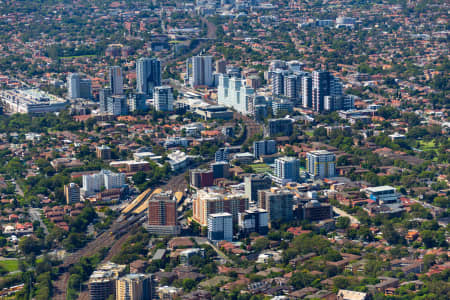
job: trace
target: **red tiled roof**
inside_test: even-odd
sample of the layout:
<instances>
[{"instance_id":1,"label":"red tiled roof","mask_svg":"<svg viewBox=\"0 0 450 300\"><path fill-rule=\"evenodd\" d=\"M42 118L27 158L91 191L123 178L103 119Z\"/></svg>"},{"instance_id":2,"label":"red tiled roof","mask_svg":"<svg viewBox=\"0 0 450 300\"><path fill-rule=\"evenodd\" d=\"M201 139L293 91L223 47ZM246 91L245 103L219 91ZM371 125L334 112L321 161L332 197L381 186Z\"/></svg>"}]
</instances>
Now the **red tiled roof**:
<instances>
[{"instance_id":1,"label":"red tiled roof","mask_svg":"<svg viewBox=\"0 0 450 300\"><path fill-rule=\"evenodd\" d=\"M311 232L310 230L302 230L302 228L300 227L291 227L286 230L291 233L295 236L301 235L303 234L307 234Z\"/></svg>"}]
</instances>

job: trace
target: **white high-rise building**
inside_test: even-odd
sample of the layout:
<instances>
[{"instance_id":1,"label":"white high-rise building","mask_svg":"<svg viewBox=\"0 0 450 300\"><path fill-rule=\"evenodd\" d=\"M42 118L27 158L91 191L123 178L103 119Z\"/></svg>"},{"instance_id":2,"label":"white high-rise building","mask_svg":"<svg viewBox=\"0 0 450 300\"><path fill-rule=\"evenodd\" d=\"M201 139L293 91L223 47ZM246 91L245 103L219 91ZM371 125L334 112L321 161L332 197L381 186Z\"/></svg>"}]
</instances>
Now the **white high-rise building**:
<instances>
[{"instance_id":1,"label":"white high-rise building","mask_svg":"<svg viewBox=\"0 0 450 300\"><path fill-rule=\"evenodd\" d=\"M100 191L101 189L104 185L104 178L102 173L96 173L98 174L84 175L83 174L82 181L83 185L82 189L85 194L91 194Z\"/></svg>"},{"instance_id":2,"label":"white high-rise building","mask_svg":"<svg viewBox=\"0 0 450 300\"><path fill-rule=\"evenodd\" d=\"M113 95L108 97L107 98L107 112L115 116L123 115L127 115L128 111L127 100L125 95Z\"/></svg>"},{"instance_id":3,"label":"white high-rise building","mask_svg":"<svg viewBox=\"0 0 450 300\"><path fill-rule=\"evenodd\" d=\"M284 94L284 77L287 76L287 71L283 70L277 70L271 73L271 83L272 95L275 96L280 96Z\"/></svg>"},{"instance_id":4,"label":"white high-rise building","mask_svg":"<svg viewBox=\"0 0 450 300\"><path fill-rule=\"evenodd\" d=\"M121 187L125 184L125 174L121 173L114 173L105 170L104 172L103 170L104 181L104 185L106 189L120 188Z\"/></svg>"},{"instance_id":5,"label":"white high-rise building","mask_svg":"<svg viewBox=\"0 0 450 300\"><path fill-rule=\"evenodd\" d=\"M325 178L332 177L336 176L335 172L336 164L336 157L334 153L324 150L318 150L307 153L306 162L307 167L307 171L311 176L319 178Z\"/></svg>"},{"instance_id":6,"label":"white high-rise building","mask_svg":"<svg viewBox=\"0 0 450 300\"><path fill-rule=\"evenodd\" d=\"M331 95L331 87L330 89L332 79L332 75L327 71L321 70L312 72L312 107L314 111L320 112L324 110L324 97Z\"/></svg>"},{"instance_id":7,"label":"white high-rise building","mask_svg":"<svg viewBox=\"0 0 450 300\"><path fill-rule=\"evenodd\" d=\"M266 235L268 231L269 215L267 211L263 209L257 208L253 208L241 213L239 213L238 218L238 222L240 231L245 234L248 234L252 232L256 232L262 235Z\"/></svg>"},{"instance_id":8,"label":"white high-rise building","mask_svg":"<svg viewBox=\"0 0 450 300\"><path fill-rule=\"evenodd\" d=\"M254 89L246 86L245 80L240 79L233 77L231 78L226 75L221 74L219 77L218 96L218 104L233 108L237 111L245 115L252 114L253 102L256 96Z\"/></svg>"},{"instance_id":9,"label":"white high-rise building","mask_svg":"<svg viewBox=\"0 0 450 300\"><path fill-rule=\"evenodd\" d=\"M233 224L232 215L229 213L217 213L209 215L208 220L208 239L212 241L222 241L222 240L231 242L233 238Z\"/></svg>"},{"instance_id":10,"label":"white high-rise building","mask_svg":"<svg viewBox=\"0 0 450 300\"><path fill-rule=\"evenodd\" d=\"M312 78L309 76L304 76L302 79L302 104L304 108L312 108Z\"/></svg>"},{"instance_id":11,"label":"white high-rise building","mask_svg":"<svg viewBox=\"0 0 450 300\"><path fill-rule=\"evenodd\" d=\"M355 105L354 104L356 96L350 95L345 95L344 97L343 95L342 108L343 110L347 110L354 109Z\"/></svg>"},{"instance_id":12,"label":"white high-rise building","mask_svg":"<svg viewBox=\"0 0 450 300\"><path fill-rule=\"evenodd\" d=\"M106 189L120 188L125 185L125 174L121 173L114 173L108 170L103 170L98 173L89 175L83 175L82 180L83 186L82 190L85 195L90 195L97 192L100 192L103 187Z\"/></svg>"},{"instance_id":13,"label":"white high-rise building","mask_svg":"<svg viewBox=\"0 0 450 300\"><path fill-rule=\"evenodd\" d=\"M284 222L292 220L294 216L293 211L294 194L292 191L275 188L272 188L264 190L258 190L258 207L267 210L268 214L269 223L272 225L274 221L284 221Z\"/></svg>"},{"instance_id":14,"label":"white high-rise building","mask_svg":"<svg viewBox=\"0 0 450 300\"><path fill-rule=\"evenodd\" d=\"M108 99L111 95L112 97L112 90L109 88L101 88L99 92L100 112L103 113L108 113Z\"/></svg>"},{"instance_id":15,"label":"white high-rise building","mask_svg":"<svg viewBox=\"0 0 450 300\"><path fill-rule=\"evenodd\" d=\"M302 77L299 75L291 74L293 75L285 76L284 81L284 95L289 99L293 101L300 99L301 95L301 89Z\"/></svg>"},{"instance_id":16,"label":"white high-rise building","mask_svg":"<svg viewBox=\"0 0 450 300\"><path fill-rule=\"evenodd\" d=\"M254 157L258 159L260 156L273 154L277 152L276 144L276 140L262 140L260 141L254 141L253 144L253 151Z\"/></svg>"},{"instance_id":17,"label":"white high-rise building","mask_svg":"<svg viewBox=\"0 0 450 300\"><path fill-rule=\"evenodd\" d=\"M213 86L214 81L213 77L212 56L195 56L187 60L187 71L189 79L189 83L192 87L203 86Z\"/></svg>"},{"instance_id":18,"label":"white high-rise building","mask_svg":"<svg viewBox=\"0 0 450 300\"><path fill-rule=\"evenodd\" d=\"M294 157L282 157L275 160L275 181L283 184L290 181L297 181L299 178L300 161Z\"/></svg>"},{"instance_id":19,"label":"white high-rise building","mask_svg":"<svg viewBox=\"0 0 450 300\"><path fill-rule=\"evenodd\" d=\"M91 80L88 78L81 78L80 74L76 73L72 73L67 77L67 81L68 97L70 99L78 99L76 98L91 99L92 97L92 93Z\"/></svg>"},{"instance_id":20,"label":"white high-rise building","mask_svg":"<svg viewBox=\"0 0 450 300\"><path fill-rule=\"evenodd\" d=\"M340 96L325 96L324 99L324 108L326 111L347 110L354 109L354 101L355 97L350 95L344 95Z\"/></svg>"},{"instance_id":21,"label":"white high-rise building","mask_svg":"<svg viewBox=\"0 0 450 300\"><path fill-rule=\"evenodd\" d=\"M120 66L113 66L109 68L109 82L111 90L113 95L122 95L123 93L123 79L122 70Z\"/></svg>"},{"instance_id":22,"label":"white high-rise building","mask_svg":"<svg viewBox=\"0 0 450 300\"><path fill-rule=\"evenodd\" d=\"M75 99L80 98L80 75L77 73L70 73L67 78L68 98L71 99Z\"/></svg>"},{"instance_id":23,"label":"white high-rise building","mask_svg":"<svg viewBox=\"0 0 450 300\"><path fill-rule=\"evenodd\" d=\"M136 63L136 73L137 89L138 93L141 93L152 96L154 88L161 85L161 65L159 60L155 58L139 58Z\"/></svg>"},{"instance_id":24,"label":"white high-rise building","mask_svg":"<svg viewBox=\"0 0 450 300\"><path fill-rule=\"evenodd\" d=\"M331 75L330 84L330 95L340 97L338 96L343 96L343 87L341 82L340 79L335 77Z\"/></svg>"},{"instance_id":25,"label":"white high-rise building","mask_svg":"<svg viewBox=\"0 0 450 300\"><path fill-rule=\"evenodd\" d=\"M328 111L343 110L348 110L354 108L354 100L355 96L348 95L344 95L342 83L339 78L338 78L331 75L330 82L330 95L324 97L324 110Z\"/></svg>"},{"instance_id":26,"label":"white high-rise building","mask_svg":"<svg viewBox=\"0 0 450 300\"><path fill-rule=\"evenodd\" d=\"M84 78L80 80L80 84L79 86L80 90L80 94L79 97L85 99L91 99L92 97L92 84L91 79L87 78Z\"/></svg>"},{"instance_id":27,"label":"white high-rise building","mask_svg":"<svg viewBox=\"0 0 450 300\"><path fill-rule=\"evenodd\" d=\"M129 97L128 100L129 111L146 111L148 108L146 102L146 98L147 96L143 93L136 93Z\"/></svg>"},{"instance_id":28,"label":"white high-rise building","mask_svg":"<svg viewBox=\"0 0 450 300\"><path fill-rule=\"evenodd\" d=\"M169 86L163 86L159 87L156 87L154 91L154 104L155 110L160 111L173 111L173 101L174 101L172 92L172 88Z\"/></svg>"},{"instance_id":29,"label":"white high-rise building","mask_svg":"<svg viewBox=\"0 0 450 300\"><path fill-rule=\"evenodd\" d=\"M324 110L327 111L333 111L341 109L343 100L343 97L341 96L325 96L324 99Z\"/></svg>"}]
</instances>

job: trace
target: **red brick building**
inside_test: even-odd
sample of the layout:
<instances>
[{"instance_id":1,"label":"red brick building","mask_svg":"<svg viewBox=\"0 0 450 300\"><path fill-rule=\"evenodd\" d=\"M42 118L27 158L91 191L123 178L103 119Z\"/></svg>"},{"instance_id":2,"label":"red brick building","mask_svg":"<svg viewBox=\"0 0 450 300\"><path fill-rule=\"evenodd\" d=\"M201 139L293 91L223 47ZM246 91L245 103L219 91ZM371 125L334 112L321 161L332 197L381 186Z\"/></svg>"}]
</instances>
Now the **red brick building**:
<instances>
[{"instance_id":1,"label":"red brick building","mask_svg":"<svg viewBox=\"0 0 450 300\"><path fill-rule=\"evenodd\" d=\"M213 185L214 181L213 170L201 169L190 170L190 185L194 187L201 188Z\"/></svg>"},{"instance_id":2,"label":"red brick building","mask_svg":"<svg viewBox=\"0 0 450 300\"><path fill-rule=\"evenodd\" d=\"M166 191L152 196L152 197L149 201L148 224L148 228L149 232L157 234L166 235L177 234L179 233L179 229L177 221L177 208L176 201L170 191Z\"/></svg>"}]
</instances>

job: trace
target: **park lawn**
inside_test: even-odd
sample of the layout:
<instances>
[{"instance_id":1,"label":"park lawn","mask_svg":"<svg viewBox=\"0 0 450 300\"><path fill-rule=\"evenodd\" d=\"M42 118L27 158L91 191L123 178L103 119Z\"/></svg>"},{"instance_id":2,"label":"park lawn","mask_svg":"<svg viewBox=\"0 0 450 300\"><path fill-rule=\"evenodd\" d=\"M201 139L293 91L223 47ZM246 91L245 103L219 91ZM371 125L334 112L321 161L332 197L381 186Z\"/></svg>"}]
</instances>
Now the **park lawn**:
<instances>
[{"instance_id":1,"label":"park lawn","mask_svg":"<svg viewBox=\"0 0 450 300\"><path fill-rule=\"evenodd\" d=\"M314 136L314 132L312 131L305 131L305 134L308 136L313 137Z\"/></svg>"},{"instance_id":2,"label":"park lawn","mask_svg":"<svg viewBox=\"0 0 450 300\"><path fill-rule=\"evenodd\" d=\"M5 261L0 261L0 265L9 272L17 271L18 269L18 260L3 260Z\"/></svg>"},{"instance_id":3,"label":"park lawn","mask_svg":"<svg viewBox=\"0 0 450 300\"><path fill-rule=\"evenodd\" d=\"M9 272L13 272L18 270L19 268L19 260L2 260L4 261L0 261L0 266L1 266L6 270ZM43 261L43 258L41 257L36 259L36 263L39 263Z\"/></svg>"},{"instance_id":4,"label":"park lawn","mask_svg":"<svg viewBox=\"0 0 450 300\"><path fill-rule=\"evenodd\" d=\"M427 141L429 142L424 141L420 141L420 149L424 151L428 151L433 150L437 147L436 146L433 140L431 141Z\"/></svg>"},{"instance_id":5,"label":"park lawn","mask_svg":"<svg viewBox=\"0 0 450 300\"><path fill-rule=\"evenodd\" d=\"M250 164L250 167L257 173L264 173L268 172L270 173L272 172L272 168L269 165L262 163L258 164Z\"/></svg>"},{"instance_id":6,"label":"park lawn","mask_svg":"<svg viewBox=\"0 0 450 300\"><path fill-rule=\"evenodd\" d=\"M220 275L204 281L199 284L200 287L207 288L211 288L217 286L217 285L225 283L233 279L227 276Z\"/></svg>"}]
</instances>

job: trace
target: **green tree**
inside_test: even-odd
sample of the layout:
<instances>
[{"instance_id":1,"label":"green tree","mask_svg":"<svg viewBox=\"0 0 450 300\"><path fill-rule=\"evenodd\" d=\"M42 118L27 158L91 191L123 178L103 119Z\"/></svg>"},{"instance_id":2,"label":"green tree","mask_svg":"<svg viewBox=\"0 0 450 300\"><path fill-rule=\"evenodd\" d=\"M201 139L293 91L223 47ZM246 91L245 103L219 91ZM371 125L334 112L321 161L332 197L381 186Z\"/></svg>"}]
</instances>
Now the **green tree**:
<instances>
[{"instance_id":1,"label":"green tree","mask_svg":"<svg viewBox=\"0 0 450 300\"><path fill-rule=\"evenodd\" d=\"M145 172L139 171L132 176L133 182L137 185L143 184L146 180L147 175L146 174Z\"/></svg>"},{"instance_id":2,"label":"green tree","mask_svg":"<svg viewBox=\"0 0 450 300\"><path fill-rule=\"evenodd\" d=\"M336 227L342 229L347 229L350 224L350 218L344 216L340 216L339 218L338 216L336 223Z\"/></svg>"},{"instance_id":3,"label":"green tree","mask_svg":"<svg viewBox=\"0 0 450 300\"><path fill-rule=\"evenodd\" d=\"M425 230L420 233L423 242L426 248L431 248L435 247L436 243L434 237L434 232L430 230Z\"/></svg>"},{"instance_id":4,"label":"green tree","mask_svg":"<svg viewBox=\"0 0 450 300\"><path fill-rule=\"evenodd\" d=\"M71 274L69 278L69 282L68 285L70 289L78 290L79 289L81 284L82 284L82 277L78 274Z\"/></svg>"},{"instance_id":5,"label":"green tree","mask_svg":"<svg viewBox=\"0 0 450 300\"><path fill-rule=\"evenodd\" d=\"M334 278L333 283L334 283L334 287L338 289L342 289L347 288L350 286L350 280L349 278L340 276L341 277L338 277Z\"/></svg>"},{"instance_id":6,"label":"green tree","mask_svg":"<svg viewBox=\"0 0 450 300\"><path fill-rule=\"evenodd\" d=\"M24 255L28 255L32 254L37 255L39 254L43 246L41 241L36 239L32 237L25 237L19 241L19 249Z\"/></svg>"},{"instance_id":7,"label":"green tree","mask_svg":"<svg viewBox=\"0 0 450 300\"><path fill-rule=\"evenodd\" d=\"M393 227L391 223L387 223L383 228L382 230L383 234L383 237L387 240L389 244L394 245L399 243L403 243L404 241Z\"/></svg>"},{"instance_id":8,"label":"green tree","mask_svg":"<svg viewBox=\"0 0 450 300\"><path fill-rule=\"evenodd\" d=\"M327 261L331 261L335 262L341 260L342 258L342 257L339 252L335 250L330 248L325 256L325 258Z\"/></svg>"},{"instance_id":9,"label":"green tree","mask_svg":"<svg viewBox=\"0 0 450 300\"><path fill-rule=\"evenodd\" d=\"M313 276L312 276L308 273L304 271L300 271L293 273L293 274L289 282L295 289L300 289L309 286L313 282L314 278Z\"/></svg>"},{"instance_id":10,"label":"green tree","mask_svg":"<svg viewBox=\"0 0 450 300\"><path fill-rule=\"evenodd\" d=\"M252 246L252 248L259 252L265 249L269 246L269 240L265 237L261 237L256 240Z\"/></svg>"},{"instance_id":11,"label":"green tree","mask_svg":"<svg viewBox=\"0 0 450 300\"><path fill-rule=\"evenodd\" d=\"M183 280L182 285L184 290L187 291L191 291L196 285L196 284L195 280L194 280L190 278L187 278Z\"/></svg>"},{"instance_id":12,"label":"green tree","mask_svg":"<svg viewBox=\"0 0 450 300\"><path fill-rule=\"evenodd\" d=\"M302 234L302 235L295 237L292 242L292 248L296 249L299 254L306 254L311 252L315 252L319 254L326 254L328 249L330 246L330 242L322 237L317 235L311 234Z\"/></svg>"},{"instance_id":13,"label":"green tree","mask_svg":"<svg viewBox=\"0 0 450 300\"><path fill-rule=\"evenodd\" d=\"M321 127L316 128L313 133L314 135L314 137L318 137L321 138L322 136L322 138L327 136L327 132L325 128L321 126Z\"/></svg>"},{"instance_id":14,"label":"green tree","mask_svg":"<svg viewBox=\"0 0 450 300\"><path fill-rule=\"evenodd\" d=\"M426 254L423 259L424 269L427 270L433 265L434 265L436 258L436 256L432 254Z\"/></svg>"}]
</instances>

